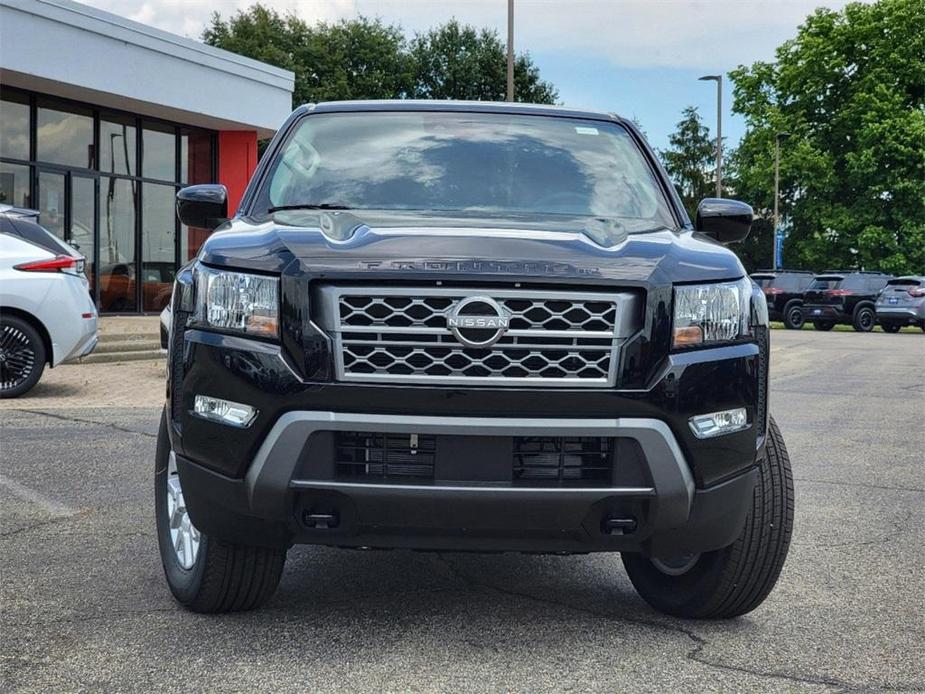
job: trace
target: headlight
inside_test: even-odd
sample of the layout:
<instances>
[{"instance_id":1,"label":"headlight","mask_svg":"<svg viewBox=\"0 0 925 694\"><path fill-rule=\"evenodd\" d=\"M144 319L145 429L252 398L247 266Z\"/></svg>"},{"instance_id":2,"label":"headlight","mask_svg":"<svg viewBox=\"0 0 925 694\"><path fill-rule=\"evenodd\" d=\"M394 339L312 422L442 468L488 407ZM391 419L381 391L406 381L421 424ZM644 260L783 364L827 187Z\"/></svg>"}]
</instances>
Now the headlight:
<instances>
[{"instance_id":1,"label":"headlight","mask_svg":"<svg viewBox=\"0 0 925 694\"><path fill-rule=\"evenodd\" d=\"M752 294L751 281L746 277L739 281L700 285L676 286L674 292L673 348L686 348L733 341L748 334L750 298Z\"/></svg>"},{"instance_id":2,"label":"headlight","mask_svg":"<svg viewBox=\"0 0 925 694\"><path fill-rule=\"evenodd\" d=\"M278 337L279 282L278 278L235 272L215 270L198 264L195 270L196 306L194 322L202 326L244 333L264 337Z\"/></svg>"}]
</instances>

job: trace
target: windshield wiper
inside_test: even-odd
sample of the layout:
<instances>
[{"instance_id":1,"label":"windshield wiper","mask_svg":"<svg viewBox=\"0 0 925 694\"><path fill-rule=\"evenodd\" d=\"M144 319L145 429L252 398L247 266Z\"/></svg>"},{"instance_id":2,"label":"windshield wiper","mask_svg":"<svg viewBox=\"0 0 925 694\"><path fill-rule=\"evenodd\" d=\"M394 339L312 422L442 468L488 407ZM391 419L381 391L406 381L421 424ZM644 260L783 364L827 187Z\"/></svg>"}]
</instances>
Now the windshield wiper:
<instances>
[{"instance_id":1,"label":"windshield wiper","mask_svg":"<svg viewBox=\"0 0 925 694\"><path fill-rule=\"evenodd\" d=\"M296 210L347 210L351 209L349 206L337 203L306 203L302 204L297 204L274 206L268 208L268 213L274 213L279 211Z\"/></svg>"}]
</instances>

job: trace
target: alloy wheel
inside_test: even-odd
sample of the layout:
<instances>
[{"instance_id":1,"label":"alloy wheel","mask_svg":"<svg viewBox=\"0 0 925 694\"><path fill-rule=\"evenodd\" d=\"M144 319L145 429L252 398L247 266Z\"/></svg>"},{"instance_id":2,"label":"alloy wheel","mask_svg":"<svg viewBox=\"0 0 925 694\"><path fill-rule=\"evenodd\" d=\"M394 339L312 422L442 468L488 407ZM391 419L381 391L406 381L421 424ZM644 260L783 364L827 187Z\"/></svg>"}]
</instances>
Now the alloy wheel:
<instances>
[{"instance_id":1,"label":"alloy wheel","mask_svg":"<svg viewBox=\"0 0 925 694\"><path fill-rule=\"evenodd\" d=\"M13 325L5 324L0 331L0 389L5 390L13 389L27 380L32 373L35 366L35 352L30 339L23 331Z\"/></svg>"},{"instance_id":2,"label":"alloy wheel","mask_svg":"<svg viewBox=\"0 0 925 694\"><path fill-rule=\"evenodd\" d=\"M177 469L175 452L171 451L168 459L166 504L172 548L180 566L188 570L192 568L198 556L202 536L192 523L187 510Z\"/></svg>"}]
</instances>

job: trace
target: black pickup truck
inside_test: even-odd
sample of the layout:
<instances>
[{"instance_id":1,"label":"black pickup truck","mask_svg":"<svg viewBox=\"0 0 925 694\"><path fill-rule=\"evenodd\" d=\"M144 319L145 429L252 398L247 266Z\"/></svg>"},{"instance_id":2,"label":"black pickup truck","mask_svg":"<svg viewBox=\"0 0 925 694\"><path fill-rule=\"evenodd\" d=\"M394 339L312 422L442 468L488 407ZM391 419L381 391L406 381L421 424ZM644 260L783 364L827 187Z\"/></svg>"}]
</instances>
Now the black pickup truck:
<instances>
[{"instance_id":1,"label":"black pickup truck","mask_svg":"<svg viewBox=\"0 0 925 694\"><path fill-rule=\"evenodd\" d=\"M752 610L770 594L787 555L793 517L793 490L786 448L768 409L768 317L765 297L724 244L745 238L754 216L748 204L722 199L704 199L692 225L665 173L634 124L614 115L531 105L403 101L332 103L300 107L277 132L231 220L222 185L191 186L178 192L178 217L188 226L216 228L194 261L178 273L172 299L167 400L156 452L156 516L161 554L169 587L181 603L201 613L249 609L266 601L277 587L288 547L294 544L443 551L618 552L636 589L655 609L689 618L732 617Z\"/></svg>"}]
</instances>

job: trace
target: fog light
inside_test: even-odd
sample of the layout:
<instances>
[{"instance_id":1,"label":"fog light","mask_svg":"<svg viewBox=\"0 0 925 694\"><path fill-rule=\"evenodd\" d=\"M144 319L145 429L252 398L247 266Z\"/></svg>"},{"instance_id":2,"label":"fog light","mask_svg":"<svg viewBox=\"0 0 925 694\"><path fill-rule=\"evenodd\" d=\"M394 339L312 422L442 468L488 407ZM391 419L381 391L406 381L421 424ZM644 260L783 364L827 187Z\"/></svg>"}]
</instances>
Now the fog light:
<instances>
[{"instance_id":1,"label":"fog light","mask_svg":"<svg viewBox=\"0 0 925 694\"><path fill-rule=\"evenodd\" d=\"M739 431L748 427L745 407L727 410L691 417L689 421L690 428L696 437L701 439L710 438Z\"/></svg>"},{"instance_id":2,"label":"fog light","mask_svg":"<svg viewBox=\"0 0 925 694\"><path fill-rule=\"evenodd\" d=\"M256 409L248 405L243 404L203 395L195 395L193 413L205 419L207 419L240 428L246 428L252 423L258 413Z\"/></svg>"}]
</instances>

